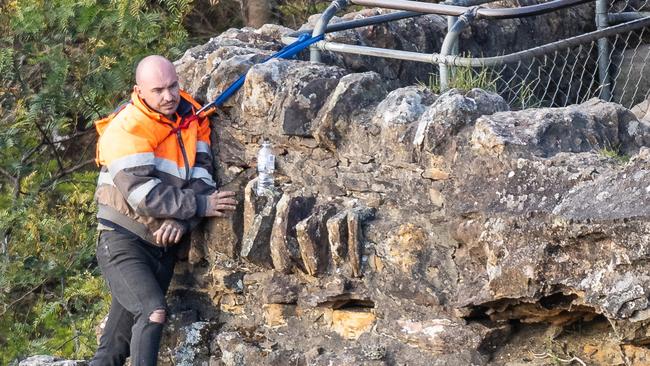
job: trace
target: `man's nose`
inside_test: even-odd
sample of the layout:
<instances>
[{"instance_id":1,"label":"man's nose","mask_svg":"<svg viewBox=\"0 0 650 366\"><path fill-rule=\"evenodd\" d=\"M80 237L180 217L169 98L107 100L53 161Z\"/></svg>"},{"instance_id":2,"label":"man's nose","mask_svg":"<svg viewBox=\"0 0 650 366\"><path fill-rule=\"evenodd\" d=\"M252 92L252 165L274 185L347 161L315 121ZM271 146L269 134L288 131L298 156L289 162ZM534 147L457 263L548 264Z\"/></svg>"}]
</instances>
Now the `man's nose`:
<instances>
[{"instance_id":1,"label":"man's nose","mask_svg":"<svg viewBox=\"0 0 650 366\"><path fill-rule=\"evenodd\" d=\"M173 101L174 99L173 93L169 90L165 90L163 93L163 97L164 101Z\"/></svg>"}]
</instances>

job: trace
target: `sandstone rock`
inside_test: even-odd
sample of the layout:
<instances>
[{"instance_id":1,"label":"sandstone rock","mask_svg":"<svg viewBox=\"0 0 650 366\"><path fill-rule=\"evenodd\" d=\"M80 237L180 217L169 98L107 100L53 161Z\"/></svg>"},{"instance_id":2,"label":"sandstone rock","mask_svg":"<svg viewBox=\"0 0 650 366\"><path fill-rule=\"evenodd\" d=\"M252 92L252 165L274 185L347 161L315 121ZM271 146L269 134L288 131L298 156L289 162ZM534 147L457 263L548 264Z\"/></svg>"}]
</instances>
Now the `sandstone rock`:
<instances>
[{"instance_id":1,"label":"sandstone rock","mask_svg":"<svg viewBox=\"0 0 650 366\"><path fill-rule=\"evenodd\" d=\"M296 235L296 225L310 214L315 204L315 197L302 197L298 191L297 193L285 193L277 203L275 219L272 230L270 240L270 251L274 268L279 271L289 273L296 265L301 269L303 268L298 241Z\"/></svg>"},{"instance_id":2,"label":"sandstone rock","mask_svg":"<svg viewBox=\"0 0 650 366\"><path fill-rule=\"evenodd\" d=\"M266 325L270 327L274 327L283 326L287 325L287 318L291 317L296 315L296 305L290 304L266 304L263 306L265 314Z\"/></svg>"},{"instance_id":3,"label":"sandstone rock","mask_svg":"<svg viewBox=\"0 0 650 366\"><path fill-rule=\"evenodd\" d=\"M372 308L374 304L367 289L364 284L357 281L348 280L344 277L340 276L325 277L321 283L314 286L304 288L299 296L298 305L304 308L315 307L324 307L336 309L347 307L359 306L365 308Z\"/></svg>"},{"instance_id":4,"label":"sandstone rock","mask_svg":"<svg viewBox=\"0 0 650 366\"><path fill-rule=\"evenodd\" d=\"M296 226L296 234L299 245L302 260L308 274L315 276L323 273L328 269L330 257L326 223L328 219L336 213L336 207L332 205L316 206L313 214L301 221Z\"/></svg>"},{"instance_id":5,"label":"sandstone rock","mask_svg":"<svg viewBox=\"0 0 650 366\"><path fill-rule=\"evenodd\" d=\"M243 226L244 206L242 203L244 200L243 188L248 182L253 173L252 168L248 172L241 174L240 178L227 185L222 186L220 190L230 190L237 193L236 199L239 203L235 212L229 216L224 218L213 218L205 220L205 229L202 235L195 233L192 235L199 235L198 240L203 239L205 243L194 243L194 246L198 248L210 262L215 262L217 258L225 257L231 259L238 258L240 254L244 224Z\"/></svg>"},{"instance_id":6,"label":"sandstone rock","mask_svg":"<svg viewBox=\"0 0 650 366\"><path fill-rule=\"evenodd\" d=\"M343 211L336 214L329 219L326 224L328 234L328 238L333 267L337 268L341 268L348 257L348 224L347 211Z\"/></svg>"},{"instance_id":7,"label":"sandstone rock","mask_svg":"<svg viewBox=\"0 0 650 366\"><path fill-rule=\"evenodd\" d=\"M382 127L390 127L394 125L408 125L418 120L421 115L425 112L426 108L432 104L438 98L430 90L421 86L409 86L391 91L381 103L377 107L375 113L375 118Z\"/></svg>"},{"instance_id":8,"label":"sandstone rock","mask_svg":"<svg viewBox=\"0 0 650 366\"><path fill-rule=\"evenodd\" d=\"M282 274L275 272L265 280L262 285L262 294L261 299L264 304L295 304L297 301L299 293L301 289L300 285L295 277Z\"/></svg>"},{"instance_id":9,"label":"sandstone rock","mask_svg":"<svg viewBox=\"0 0 650 366\"><path fill-rule=\"evenodd\" d=\"M276 209L276 204L280 199L281 193L275 190L271 190L269 195L259 196L255 193L255 189L257 182L256 178L246 185L244 203L244 234L242 242L241 256L251 262L264 267L271 268L272 264L269 245Z\"/></svg>"},{"instance_id":10,"label":"sandstone rock","mask_svg":"<svg viewBox=\"0 0 650 366\"><path fill-rule=\"evenodd\" d=\"M350 211L347 216L347 227L348 231L347 235L348 239L347 248L348 264L349 262L352 272L352 276L357 277L361 276L362 270L362 258L363 242L362 223L375 215L373 210L361 207L363 208L357 208Z\"/></svg>"},{"instance_id":11,"label":"sandstone rock","mask_svg":"<svg viewBox=\"0 0 650 366\"><path fill-rule=\"evenodd\" d=\"M349 310L342 309L344 310L334 310L332 314L332 329L341 336L348 339L358 339L362 334L371 330L375 322L376 318L375 314L371 311Z\"/></svg>"},{"instance_id":12,"label":"sandstone rock","mask_svg":"<svg viewBox=\"0 0 650 366\"><path fill-rule=\"evenodd\" d=\"M400 337L405 341L427 349L436 354L441 354L448 353L448 349L456 347L460 347L464 349L478 350L483 337L475 330L471 328L447 319L433 319L419 322L408 320L401 320L397 322L397 326L401 329Z\"/></svg>"}]
</instances>

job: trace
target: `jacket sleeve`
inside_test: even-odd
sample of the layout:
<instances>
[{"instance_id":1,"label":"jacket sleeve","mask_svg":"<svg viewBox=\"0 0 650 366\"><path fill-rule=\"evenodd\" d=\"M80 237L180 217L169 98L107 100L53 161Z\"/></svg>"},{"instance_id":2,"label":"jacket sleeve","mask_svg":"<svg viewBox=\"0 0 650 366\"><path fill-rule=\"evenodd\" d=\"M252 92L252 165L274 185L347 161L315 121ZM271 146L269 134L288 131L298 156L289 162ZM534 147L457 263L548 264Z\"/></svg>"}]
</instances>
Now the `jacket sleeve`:
<instances>
[{"instance_id":1,"label":"jacket sleeve","mask_svg":"<svg viewBox=\"0 0 650 366\"><path fill-rule=\"evenodd\" d=\"M102 164L106 165L114 184L133 210L139 215L157 218L171 218L183 220L205 215L207 196L203 194L198 194L191 188L181 189L164 183L155 176L156 159L154 155L155 143L155 138L151 132L146 130L146 126L130 126L122 124L109 126L100 139L99 143L100 157Z\"/></svg>"},{"instance_id":2,"label":"jacket sleeve","mask_svg":"<svg viewBox=\"0 0 650 366\"><path fill-rule=\"evenodd\" d=\"M217 191L217 185L213 177L214 175L213 155L210 142L210 124L208 120L204 118L199 125L198 132L198 139L196 147L196 155L195 162L189 184L190 189L201 195L208 195L216 191Z\"/></svg>"}]
</instances>

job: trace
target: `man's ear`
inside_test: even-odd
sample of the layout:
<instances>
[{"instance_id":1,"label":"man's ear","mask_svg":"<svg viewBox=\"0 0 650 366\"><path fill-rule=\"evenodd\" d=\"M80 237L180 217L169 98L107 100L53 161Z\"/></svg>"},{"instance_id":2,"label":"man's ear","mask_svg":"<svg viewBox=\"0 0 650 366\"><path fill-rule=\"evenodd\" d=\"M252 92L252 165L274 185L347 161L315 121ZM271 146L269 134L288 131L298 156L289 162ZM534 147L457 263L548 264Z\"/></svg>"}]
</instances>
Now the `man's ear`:
<instances>
[{"instance_id":1,"label":"man's ear","mask_svg":"<svg viewBox=\"0 0 650 366\"><path fill-rule=\"evenodd\" d=\"M141 90L140 88L137 84L133 86L133 91L139 96L141 96Z\"/></svg>"}]
</instances>

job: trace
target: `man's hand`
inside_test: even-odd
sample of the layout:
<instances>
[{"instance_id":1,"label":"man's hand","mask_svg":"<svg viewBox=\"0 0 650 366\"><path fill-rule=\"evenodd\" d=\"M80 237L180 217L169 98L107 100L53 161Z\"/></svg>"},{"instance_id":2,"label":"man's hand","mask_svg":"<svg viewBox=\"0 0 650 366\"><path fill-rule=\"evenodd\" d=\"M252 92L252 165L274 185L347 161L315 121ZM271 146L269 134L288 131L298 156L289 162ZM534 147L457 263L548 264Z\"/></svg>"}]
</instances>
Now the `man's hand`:
<instances>
[{"instance_id":1,"label":"man's hand","mask_svg":"<svg viewBox=\"0 0 650 366\"><path fill-rule=\"evenodd\" d=\"M205 217L225 217L232 213L236 209L237 201L233 198L237 193L230 191L224 191L220 192L216 192L207 197L207 201Z\"/></svg>"},{"instance_id":2,"label":"man's hand","mask_svg":"<svg viewBox=\"0 0 650 366\"><path fill-rule=\"evenodd\" d=\"M186 230L185 225L178 221L171 219L166 219L157 231L153 233L157 244L165 246L178 243L184 234Z\"/></svg>"}]
</instances>

